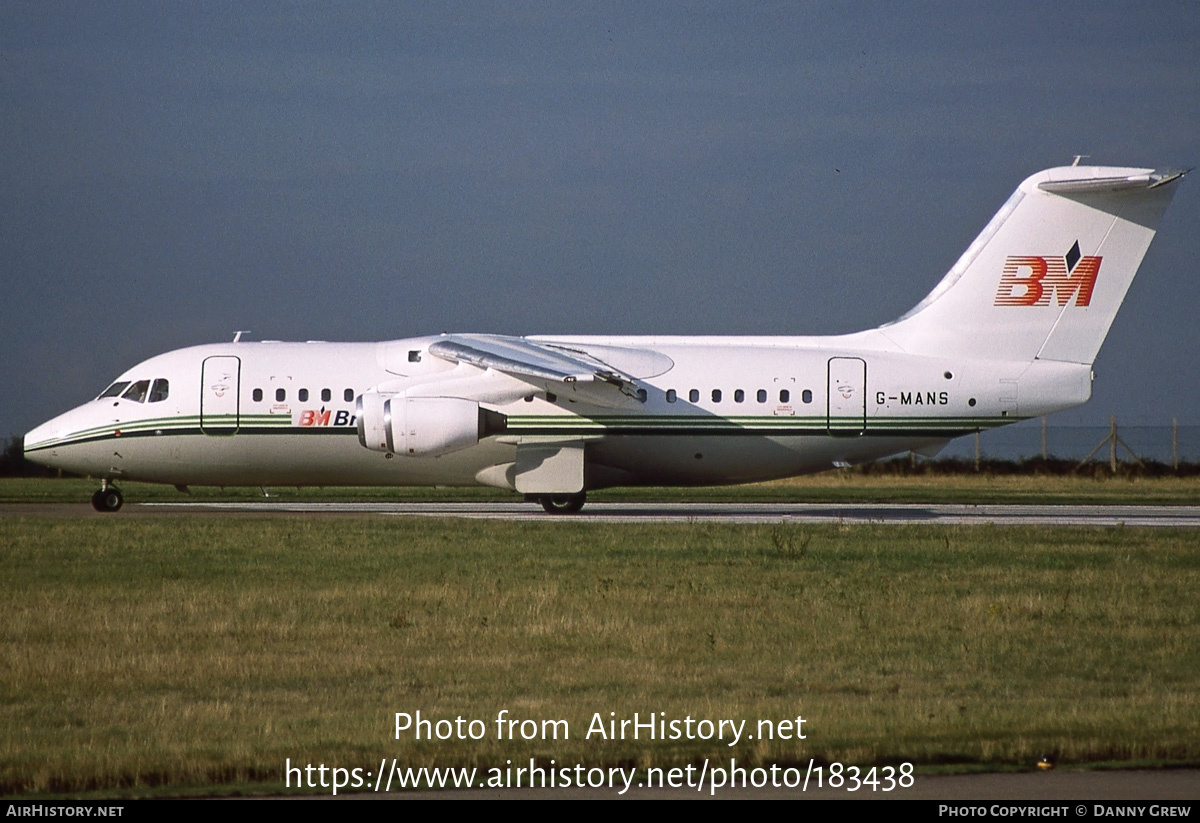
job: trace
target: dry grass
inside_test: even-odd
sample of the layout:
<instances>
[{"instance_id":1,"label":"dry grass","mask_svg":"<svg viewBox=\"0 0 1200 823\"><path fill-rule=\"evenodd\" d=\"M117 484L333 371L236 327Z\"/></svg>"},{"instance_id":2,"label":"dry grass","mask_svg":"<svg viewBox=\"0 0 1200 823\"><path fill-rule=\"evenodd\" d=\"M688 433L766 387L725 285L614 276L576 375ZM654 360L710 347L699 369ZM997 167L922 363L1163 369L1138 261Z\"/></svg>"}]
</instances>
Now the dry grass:
<instances>
[{"instance_id":1,"label":"dry grass","mask_svg":"<svg viewBox=\"0 0 1200 823\"><path fill-rule=\"evenodd\" d=\"M384 756L415 765L495 765L532 756L563 763L675 765L720 753L748 762L790 763L813 757L865 765L880 762L1026 764L1049 751L1068 761L1200 761L1199 534L1180 530L879 526L600 525L307 517L237 519L148 517L80 520L0 518L0 562L7 585L0 627L1 790L12 793L229 783L280 784L284 760L369 768ZM744 741L734 750L714 742L583 739L594 712L744 720L806 718L806 741ZM476 742L393 740L393 713L422 711L422 717L494 719L501 708L517 719L566 719L572 736L566 741L498 741L491 724L486 739Z\"/></svg>"}]
</instances>

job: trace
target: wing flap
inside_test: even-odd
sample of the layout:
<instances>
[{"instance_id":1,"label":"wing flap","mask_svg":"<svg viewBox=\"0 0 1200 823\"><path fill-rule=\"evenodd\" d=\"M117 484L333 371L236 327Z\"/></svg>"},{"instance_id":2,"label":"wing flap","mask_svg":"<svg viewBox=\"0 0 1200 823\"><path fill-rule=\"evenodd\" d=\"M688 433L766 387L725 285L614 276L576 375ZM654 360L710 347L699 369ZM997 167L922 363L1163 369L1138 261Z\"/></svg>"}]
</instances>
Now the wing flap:
<instances>
[{"instance_id":1,"label":"wing flap","mask_svg":"<svg viewBox=\"0 0 1200 823\"><path fill-rule=\"evenodd\" d=\"M631 401L644 402L646 393L637 387L634 378L585 353L574 351L568 353L562 349L532 342L523 338L482 335L448 335L429 345L428 352L440 358L504 373L554 392L570 389L581 394L581 399L606 406L627 406Z\"/></svg>"}]
</instances>

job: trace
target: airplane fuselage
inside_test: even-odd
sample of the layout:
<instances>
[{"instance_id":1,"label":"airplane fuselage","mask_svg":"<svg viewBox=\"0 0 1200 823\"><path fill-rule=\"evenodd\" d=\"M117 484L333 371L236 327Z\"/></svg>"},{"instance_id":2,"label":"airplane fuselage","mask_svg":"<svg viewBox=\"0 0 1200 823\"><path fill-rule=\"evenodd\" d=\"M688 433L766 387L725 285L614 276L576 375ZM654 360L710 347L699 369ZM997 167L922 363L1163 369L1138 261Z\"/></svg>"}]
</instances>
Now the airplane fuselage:
<instances>
[{"instance_id":1,"label":"airplane fuselage","mask_svg":"<svg viewBox=\"0 0 1200 823\"><path fill-rule=\"evenodd\" d=\"M165 399L112 396L98 398L37 428L26 437L26 452L41 462L87 475L185 485L489 485L515 489L504 473L521 444L583 443L586 453L587 489L618 485L714 485L775 479L864 462L904 451L936 449L952 438L1083 403L1090 393L1090 368L1084 365L923 358L892 351L830 347L830 339L780 338L538 338L573 348L660 355L651 362L629 364L656 373L637 379L646 400L632 400L627 408L600 408L577 396L569 384L553 392L501 374L429 355L430 337L375 343L321 343L242 342L191 347L151 358L122 375L114 385L167 382ZM415 456L365 447L358 434L359 397L382 388L390 393L469 394L483 380L493 402L479 404L503 417L502 427L467 447L435 456Z\"/></svg>"}]
</instances>

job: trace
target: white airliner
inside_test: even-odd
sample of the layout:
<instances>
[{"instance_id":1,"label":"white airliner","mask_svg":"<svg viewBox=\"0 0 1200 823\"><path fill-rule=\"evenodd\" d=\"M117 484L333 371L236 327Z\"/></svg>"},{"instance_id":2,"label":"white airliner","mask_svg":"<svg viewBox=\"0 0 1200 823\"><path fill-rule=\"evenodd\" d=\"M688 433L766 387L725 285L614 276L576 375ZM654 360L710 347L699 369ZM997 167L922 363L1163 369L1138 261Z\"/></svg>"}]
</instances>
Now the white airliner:
<instances>
[{"instance_id":1,"label":"white airliner","mask_svg":"<svg viewBox=\"0 0 1200 823\"><path fill-rule=\"evenodd\" d=\"M538 336L451 334L372 343L243 342L196 346L153 357L123 374L99 396L26 434L25 455L33 461L101 479L92 502L97 511L117 511L124 501L114 482L124 479L188 485L484 485L519 492L551 512L578 512L588 490L615 486L732 484L781 478L864 462L911 450L931 455L955 437L1080 405L1090 399L1093 362L1183 172L1074 165L1042 171L1025 180L931 293L898 320L869 331L826 337Z\"/></svg>"}]
</instances>

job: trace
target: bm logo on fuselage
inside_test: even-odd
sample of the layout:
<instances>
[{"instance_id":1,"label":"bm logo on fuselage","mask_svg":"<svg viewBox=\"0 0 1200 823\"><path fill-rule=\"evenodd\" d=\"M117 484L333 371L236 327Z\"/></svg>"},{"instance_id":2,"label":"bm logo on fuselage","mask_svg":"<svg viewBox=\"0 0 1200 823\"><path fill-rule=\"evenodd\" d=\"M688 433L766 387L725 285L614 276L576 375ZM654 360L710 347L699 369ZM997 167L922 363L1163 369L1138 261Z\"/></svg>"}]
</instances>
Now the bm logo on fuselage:
<instances>
[{"instance_id":1,"label":"bm logo on fuselage","mask_svg":"<svg viewBox=\"0 0 1200 823\"><path fill-rule=\"evenodd\" d=\"M995 306L1047 306L1052 305L1067 306L1074 299L1074 306L1089 306L1102 260L1101 256L1081 256L1078 241L1064 257L1008 256L998 286L994 302Z\"/></svg>"},{"instance_id":2,"label":"bm logo on fuselage","mask_svg":"<svg viewBox=\"0 0 1200 823\"><path fill-rule=\"evenodd\" d=\"M355 415L346 409L335 411L322 408L320 410L304 409L300 413L297 425L302 427L325 426L350 426L356 424Z\"/></svg>"}]
</instances>

